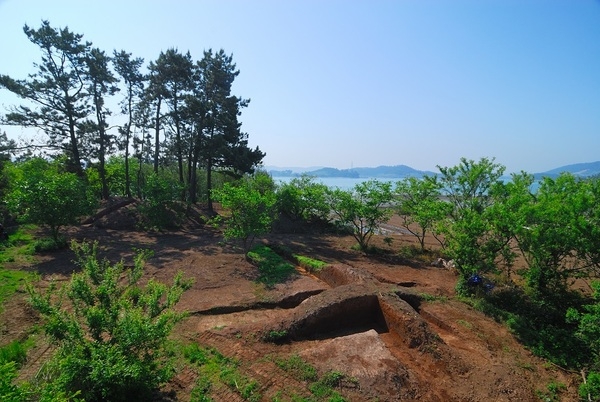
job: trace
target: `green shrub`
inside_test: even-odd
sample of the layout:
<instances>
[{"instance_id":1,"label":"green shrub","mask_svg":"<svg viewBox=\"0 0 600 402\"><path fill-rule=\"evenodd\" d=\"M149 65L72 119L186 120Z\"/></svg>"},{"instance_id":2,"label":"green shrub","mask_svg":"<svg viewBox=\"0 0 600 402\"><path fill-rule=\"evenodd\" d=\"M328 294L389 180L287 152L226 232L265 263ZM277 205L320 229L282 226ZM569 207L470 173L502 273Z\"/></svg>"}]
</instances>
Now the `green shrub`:
<instances>
[{"instance_id":1,"label":"green shrub","mask_svg":"<svg viewBox=\"0 0 600 402\"><path fill-rule=\"evenodd\" d=\"M327 192L328 202L332 213L338 222L343 226L352 228L352 235L357 241L361 250L365 252L369 250L369 242L378 229L380 225L388 221L393 213L392 209L386 207L393 201L393 197L390 183L382 182L375 180L371 180L358 184L351 190L346 190L336 189Z\"/></svg>"},{"instance_id":2,"label":"green shrub","mask_svg":"<svg viewBox=\"0 0 600 402\"><path fill-rule=\"evenodd\" d=\"M57 238L42 238L37 240L33 242L33 247L35 252L37 253L50 252L64 249L68 247L68 243L66 239L62 236L58 236Z\"/></svg>"},{"instance_id":3,"label":"green shrub","mask_svg":"<svg viewBox=\"0 0 600 402\"><path fill-rule=\"evenodd\" d=\"M144 229L160 229L177 227L180 223L184 213L183 209L179 201L182 196L183 188L179 182L173 179L153 173L147 177L142 190L143 197L137 208L142 216L142 220L139 225Z\"/></svg>"},{"instance_id":4,"label":"green shrub","mask_svg":"<svg viewBox=\"0 0 600 402\"><path fill-rule=\"evenodd\" d=\"M167 348L167 338L176 322L183 318L184 314L175 312L173 308L185 290L192 285L177 274L171 287L151 280L142 288L138 284L148 252L140 252L135 256L133 269L126 269L123 262L112 265L106 260L99 260L97 256L97 244L78 244L74 242L71 246L76 253L81 272L73 274L71 281L58 291L54 283L44 295L32 287L28 288L32 305L44 319L44 329L58 349L50 364L50 378L42 393L72 395L79 392L86 401L113 400L148 400L153 390L168 380L173 373ZM62 307L65 296L69 301L70 308Z\"/></svg>"},{"instance_id":5,"label":"green shrub","mask_svg":"<svg viewBox=\"0 0 600 402\"><path fill-rule=\"evenodd\" d=\"M225 183L221 189L214 191L214 197L216 201L220 202L223 208L229 211L229 216L220 220L225 222L224 236L226 240L237 239L242 240L244 252L248 252L256 237L269 232L274 218L275 195L265 181L261 174L254 178L244 180L238 183Z\"/></svg>"},{"instance_id":6,"label":"green shrub","mask_svg":"<svg viewBox=\"0 0 600 402\"><path fill-rule=\"evenodd\" d=\"M579 394L582 399L587 400L590 398L592 398L588 400L596 401L600 401L600 373L592 371L588 375L585 383L581 384L579 388Z\"/></svg>"},{"instance_id":7,"label":"green shrub","mask_svg":"<svg viewBox=\"0 0 600 402\"><path fill-rule=\"evenodd\" d=\"M13 383L17 376L17 372L16 363L13 361L9 361L5 362L0 360L0 400L4 402L20 402L28 400L27 394L26 390Z\"/></svg>"},{"instance_id":8,"label":"green shrub","mask_svg":"<svg viewBox=\"0 0 600 402\"><path fill-rule=\"evenodd\" d=\"M79 177L73 173L61 172L57 167L40 158L34 158L13 168L13 180L11 192L8 196L8 203L10 210L24 222L44 225L49 228L54 239L58 239L60 227L77 223L79 218L91 213L96 203L95 199L89 186Z\"/></svg>"},{"instance_id":9,"label":"green shrub","mask_svg":"<svg viewBox=\"0 0 600 402\"><path fill-rule=\"evenodd\" d=\"M288 336L288 331L286 330L281 330L279 331L275 330L271 330L263 337L264 341L269 342L276 343L280 343L286 340Z\"/></svg>"},{"instance_id":10,"label":"green shrub","mask_svg":"<svg viewBox=\"0 0 600 402\"><path fill-rule=\"evenodd\" d=\"M277 204L278 211L285 214L293 220L302 220L308 222L329 222L329 217L330 209L327 203L327 199L326 195L328 190L327 186L321 183L316 183L312 177L304 175L302 177L293 179L288 183L282 184L277 191Z\"/></svg>"}]
</instances>

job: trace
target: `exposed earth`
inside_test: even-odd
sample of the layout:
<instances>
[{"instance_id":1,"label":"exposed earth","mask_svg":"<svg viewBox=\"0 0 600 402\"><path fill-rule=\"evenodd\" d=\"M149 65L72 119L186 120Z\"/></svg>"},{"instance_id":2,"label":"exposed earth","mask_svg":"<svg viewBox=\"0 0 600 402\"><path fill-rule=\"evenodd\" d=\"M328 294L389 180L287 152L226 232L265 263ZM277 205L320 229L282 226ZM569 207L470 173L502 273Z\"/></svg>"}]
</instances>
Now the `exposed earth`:
<instances>
[{"instance_id":1,"label":"exposed earth","mask_svg":"<svg viewBox=\"0 0 600 402\"><path fill-rule=\"evenodd\" d=\"M560 401L577 401L578 374L567 372L534 356L519 343L506 327L456 299L454 291L456 276L451 270L431 266L431 261L402 259L395 251L417 242L414 237L394 228L401 226L394 219L389 223L391 244L385 243L383 235L373 237L374 244L390 253L367 257L351 248L356 242L351 236L316 233L276 233L258 241L327 262L328 266L315 275L300 268L288 281L269 288L256 282L258 271L234 244L225 244L220 233L211 227L192 220L177 231L150 233L134 230L125 207L89 224L68 229L68 236L81 240L98 240L104 256L112 261L131 260L135 249L152 249L155 255L147 262L145 279L153 278L168 283L179 270L196 281L181 300L177 309L189 311L191 316L176 327L174 336L181 340L214 347L225 356L239 359L241 373L258 382L263 401L292 400L285 395L310 396L307 383L282 370L273 361L273 356L284 358L297 355L321 372L336 371L344 374L353 381L342 381L336 390L349 401L541 401L540 395L556 396ZM0 347L13 340L25 338L38 319L26 302L24 293L20 292L5 304L0 320ZM7 269L27 269L41 273L40 287L47 286L49 279L66 280L74 268L72 251L67 250L44 255L28 267L5 265ZM190 367L183 367L164 389L170 400L188 401L199 375ZM19 376L21 380L33 378L52 351L41 335ZM215 401L242 401L241 396L228 387L213 389L211 396ZM275 343L262 340L270 333L287 333L286 342ZM552 383L565 385L566 389L558 395L549 395L547 386ZM437 242L428 238L427 247L435 249Z\"/></svg>"}]
</instances>

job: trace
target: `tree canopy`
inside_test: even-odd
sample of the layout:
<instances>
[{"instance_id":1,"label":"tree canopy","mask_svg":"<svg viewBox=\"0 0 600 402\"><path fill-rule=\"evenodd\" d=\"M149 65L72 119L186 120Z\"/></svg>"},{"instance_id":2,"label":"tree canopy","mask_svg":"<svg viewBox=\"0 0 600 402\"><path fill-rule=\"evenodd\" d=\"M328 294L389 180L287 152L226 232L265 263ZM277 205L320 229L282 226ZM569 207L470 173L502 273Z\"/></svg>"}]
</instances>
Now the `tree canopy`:
<instances>
[{"instance_id":1,"label":"tree canopy","mask_svg":"<svg viewBox=\"0 0 600 402\"><path fill-rule=\"evenodd\" d=\"M16 79L7 75L0 75L0 87L18 95L24 102L19 105L12 105L0 119L0 124L37 129L44 139L41 143L23 145L27 150L55 158L64 156L65 170L83 177L85 168L92 166L98 169L103 199L111 196L106 177L106 161L113 155L125 155L125 195L131 196L130 156L132 152L141 164L151 159L156 174L162 168L175 170L182 189L181 198L195 203L198 199L199 185L204 184L203 195L210 209L213 172L217 171L239 177L243 174L253 172L265 155L258 147L251 149L248 144L248 134L242 131L239 119L242 109L248 106L249 100L232 94L232 85L239 72L231 56L223 51L206 50L199 61L194 61L190 53L171 48L162 52L145 67L144 61L123 50L106 53L67 28L53 28L48 21L43 21L39 29L24 26L24 31L29 40L40 49L42 60L33 64L35 71L25 79ZM137 175L139 189L146 174L139 166ZM121 91L119 108L115 95ZM201 180L200 172L205 172L205 179Z\"/></svg>"}]
</instances>

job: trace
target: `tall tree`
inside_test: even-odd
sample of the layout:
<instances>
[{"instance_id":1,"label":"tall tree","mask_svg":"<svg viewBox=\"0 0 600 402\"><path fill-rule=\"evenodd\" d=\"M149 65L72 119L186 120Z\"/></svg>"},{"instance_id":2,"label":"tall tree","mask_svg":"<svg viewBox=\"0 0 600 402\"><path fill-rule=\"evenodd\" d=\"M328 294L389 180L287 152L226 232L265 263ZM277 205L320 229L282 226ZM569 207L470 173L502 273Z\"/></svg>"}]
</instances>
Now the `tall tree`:
<instances>
[{"instance_id":1,"label":"tall tree","mask_svg":"<svg viewBox=\"0 0 600 402\"><path fill-rule=\"evenodd\" d=\"M165 53L161 53L156 63L162 76L162 81L165 92L165 100L169 110L167 116L171 127L169 131L175 136L171 141L174 153L177 159L178 171L180 184L184 185L184 157L182 132L183 130L183 123L182 108L185 97L192 88L192 76L193 62L190 53L183 54L179 53L177 49L168 49Z\"/></svg>"},{"instance_id":2,"label":"tall tree","mask_svg":"<svg viewBox=\"0 0 600 402\"><path fill-rule=\"evenodd\" d=\"M251 173L265 155L257 147L254 151L247 147L247 134L240 132L241 125L238 120L242 108L248 106L249 100L244 99L231 95L231 87L239 73L231 55L227 56L222 48L219 52L213 54L212 50L205 51L203 59L197 63L199 84L204 94L206 116L205 125L201 142L201 151L207 178L208 208L212 211L212 199L210 194L212 189L212 173L215 167L228 169L234 173Z\"/></svg>"},{"instance_id":3,"label":"tall tree","mask_svg":"<svg viewBox=\"0 0 600 402\"><path fill-rule=\"evenodd\" d=\"M114 51L113 64L115 69L123 80L125 87L125 96L121 103L122 111L127 117L127 121L119 129L121 136L121 148L125 153L125 191L127 196L131 198L131 184L129 162L129 154L132 131L131 128L134 118L134 105L141 97L146 78L139 72L144 60L143 58L132 58L132 55L122 50L121 52Z\"/></svg>"},{"instance_id":4,"label":"tall tree","mask_svg":"<svg viewBox=\"0 0 600 402\"><path fill-rule=\"evenodd\" d=\"M93 135L91 141L93 145L97 145L97 149L92 149L92 156L98 157L99 163L99 171L102 187L102 199L109 199L109 192L106 177L106 156L110 149L114 143L114 136L109 135L107 131L108 127L106 116L111 114L105 105L105 96L112 95L118 91L117 80L109 68L109 62L110 58L101 50L95 48L90 51L86 61L88 67L87 72L88 90L93 101L93 109L95 113L96 120L87 126L98 136Z\"/></svg>"},{"instance_id":5,"label":"tall tree","mask_svg":"<svg viewBox=\"0 0 600 402\"><path fill-rule=\"evenodd\" d=\"M187 145L187 164L188 198L191 203L197 203L197 173L200 166L200 158L202 146L202 138L207 119L207 104L204 93L199 85L196 85L192 94L186 97L182 116L185 120L188 128ZM194 76L197 77L197 70Z\"/></svg>"},{"instance_id":6,"label":"tall tree","mask_svg":"<svg viewBox=\"0 0 600 402\"><path fill-rule=\"evenodd\" d=\"M154 115L153 121L154 137L154 156L153 160L154 172L158 173L159 162L160 158L160 131L162 127L162 123L163 117L161 108L165 97L166 97L166 91L163 80L164 75L161 73L162 67L158 60L155 62L150 62L149 67L148 85L144 92L143 106L149 109L148 112L152 111Z\"/></svg>"},{"instance_id":7,"label":"tall tree","mask_svg":"<svg viewBox=\"0 0 600 402\"><path fill-rule=\"evenodd\" d=\"M42 52L41 64L34 63L37 71L24 80L16 80L6 75L0 76L0 86L33 103L34 107L23 105L12 107L9 113L4 116L4 123L14 125L37 128L49 136L49 147L63 151L68 157L69 170L74 171L79 175L83 175L79 145L78 123L87 117L90 112L87 93L85 89L85 58L91 48L91 43L82 41L83 35L72 33L68 28L56 29L51 27L49 21L43 21L41 27L36 30L24 25L24 32L30 41L39 47Z\"/></svg>"}]
</instances>

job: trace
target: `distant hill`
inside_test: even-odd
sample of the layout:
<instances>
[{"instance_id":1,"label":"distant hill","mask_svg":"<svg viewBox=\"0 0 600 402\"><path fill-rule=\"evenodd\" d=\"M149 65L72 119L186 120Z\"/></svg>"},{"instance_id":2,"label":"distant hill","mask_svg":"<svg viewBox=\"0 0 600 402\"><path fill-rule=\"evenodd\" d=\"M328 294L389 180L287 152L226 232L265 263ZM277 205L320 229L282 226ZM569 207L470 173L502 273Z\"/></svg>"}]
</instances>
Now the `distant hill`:
<instances>
[{"instance_id":1,"label":"distant hill","mask_svg":"<svg viewBox=\"0 0 600 402\"><path fill-rule=\"evenodd\" d=\"M436 175L436 173L427 171L423 171L417 170L405 165L398 165L394 166L381 166L373 168L358 168L352 169L359 173L360 177L387 178L421 177L424 175Z\"/></svg>"},{"instance_id":2,"label":"distant hill","mask_svg":"<svg viewBox=\"0 0 600 402\"><path fill-rule=\"evenodd\" d=\"M411 177L435 176L440 173L428 171L420 171L405 165L396 165L394 166L360 167L349 169L339 169L328 167L290 168L282 168L271 166L266 167L267 172L274 177L298 177L304 174L311 176L325 178L331 177L350 178L362 178L397 179ZM587 177L600 175L600 161L587 163L579 163L560 167L545 172L535 173L534 176L538 180L543 177L558 177L560 173L567 172L580 177Z\"/></svg>"},{"instance_id":3,"label":"distant hill","mask_svg":"<svg viewBox=\"0 0 600 402\"><path fill-rule=\"evenodd\" d=\"M573 174L574 176L585 177L600 175L600 160L595 162L573 164L564 166L557 168L544 172L534 174L534 178L538 179L542 177L556 177L565 172Z\"/></svg>"},{"instance_id":4,"label":"distant hill","mask_svg":"<svg viewBox=\"0 0 600 402\"><path fill-rule=\"evenodd\" d=\"M394 166L363 167L348 169L339 169L327 167L320 168L313 170L308 170L301 172L293 170L289 168L267 168L267 171L274 177L296 177L305 174L310 176L326 178L327 177L365 178L375 178L388 179L412 177L421 177L424 175L434 175L437 173L426 171L420 171L405 165L398 165Z\"/></svg>"}]
</instances>

